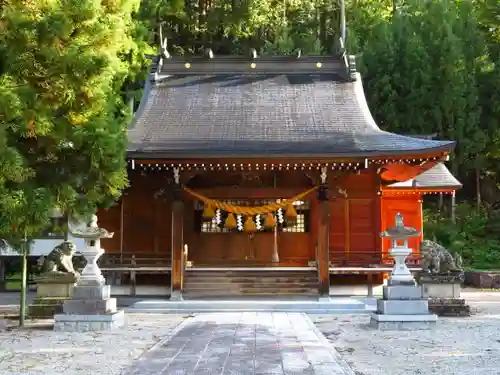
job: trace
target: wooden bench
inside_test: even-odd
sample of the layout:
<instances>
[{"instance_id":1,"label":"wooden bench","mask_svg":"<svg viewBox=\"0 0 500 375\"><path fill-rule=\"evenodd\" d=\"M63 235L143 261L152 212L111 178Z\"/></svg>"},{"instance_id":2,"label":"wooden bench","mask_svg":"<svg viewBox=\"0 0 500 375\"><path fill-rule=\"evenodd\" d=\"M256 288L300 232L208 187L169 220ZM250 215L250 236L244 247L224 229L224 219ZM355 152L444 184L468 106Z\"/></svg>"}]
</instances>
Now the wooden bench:
<instances>
[{"instance_id":1,"label":"wooden bench","mask_svg":"<svg viewBox=\"0 0 500 375\"><path fill-rule=\"evenodd\" d=\"M132 297L136 295L137 287L137 274L170 274L171 270L170 259L159 257L158 254L105 254L107 255L100 263L100 268L103 273L110 275L110 284L117 285L121 284L121 277L127 274L130 274L131 293Z\"/></svg>"}]
</instances>

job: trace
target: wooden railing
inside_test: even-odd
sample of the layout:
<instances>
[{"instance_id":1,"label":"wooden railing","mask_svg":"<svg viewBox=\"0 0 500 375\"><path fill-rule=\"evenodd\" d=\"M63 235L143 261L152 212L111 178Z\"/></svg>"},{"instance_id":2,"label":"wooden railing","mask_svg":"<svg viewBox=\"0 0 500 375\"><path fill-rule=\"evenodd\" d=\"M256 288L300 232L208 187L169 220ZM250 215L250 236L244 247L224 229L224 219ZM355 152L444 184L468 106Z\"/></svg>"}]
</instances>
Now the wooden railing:
<instances>
[{"instance_id":1,"label":"wooden railing","mask_svg":"<svg viewBox=\"0 0 500 375\"><path fill-rule=\"evenodd\" d=\"M393 259L389 254L380 252L368 251L357 251L341 252L330 250L330 260L331 266L347 267L350 266L360 266L383 265L390 265L394 263ZM420 264L420 255L416 254L410 254L407 259L406 263L409 265L415 266Z\"/></svg>"},{"instance_id":2,"label":"wooden railing","mask_svg":"<svg viewBox=\"0 0 500 375\"><path fill-rule=\"evenodd\" d=\"M159 257L158 254L152 253L134 255L136 254L105 254L99 263L100 268L107 277L108 283L116 285L118 280L121 280L124 275L128 274L130 275L131 295L136 295L137 285L137 274L169 274L171 271L170 259L166 259L165 257Z\"/></svg>"},{"instance_id":3,"label":"wooden railing","mask_svg":"<svg viewBox=\"0 0 500 375\"><path fill-rule=\"evenodd\" d=\"M378 253L362 251L351 251L347 253L330 252L330 257L331 260L329 270L330 275L364 275L367 277L368 291L368 297L373 297L373 276L380 275L392 272L394 260L388 253ZM407 258L406 262L411 272L419 272L421 269L420 265L421 257L417 254L412 254Z\"/></svg>"}]
</instances>

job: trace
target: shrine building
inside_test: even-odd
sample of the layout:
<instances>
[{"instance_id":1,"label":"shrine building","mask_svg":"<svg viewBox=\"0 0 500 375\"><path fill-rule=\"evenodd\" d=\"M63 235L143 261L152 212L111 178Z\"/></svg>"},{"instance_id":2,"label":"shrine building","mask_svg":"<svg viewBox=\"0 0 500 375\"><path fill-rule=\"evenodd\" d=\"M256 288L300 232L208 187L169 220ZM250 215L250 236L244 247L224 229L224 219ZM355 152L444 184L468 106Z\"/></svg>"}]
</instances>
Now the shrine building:
<instances>
[{"instance_id":1,"label":"shrine building","mask_svg":"<svg viewBox=\"0 0 500 375\"><path fill-rule=\"evenodd\" d=\"M259 56L253 51L247 56L214 56L211 52L203 56L171 56L166 52L154 58L142 100L129 129L128 168L130 184L117 206L98 212L100 226L115 232L114 238L102 241L108 266L132 264L145 273L156 273L155 282L171 286L173 295L200 297L239 295L328 295L331 275L365 274L366 268L387 268L389 241L380 239L379 233L394 224L395 213L403 214L405 225L422 230L422 200L425 193L452 193L461 186L444 165L456 142L401 135L381 130L372 117L365 96L361 79L352 56ZM418 266L419 237L410 241L413 263Z\"/></svg>"}]
</instances>

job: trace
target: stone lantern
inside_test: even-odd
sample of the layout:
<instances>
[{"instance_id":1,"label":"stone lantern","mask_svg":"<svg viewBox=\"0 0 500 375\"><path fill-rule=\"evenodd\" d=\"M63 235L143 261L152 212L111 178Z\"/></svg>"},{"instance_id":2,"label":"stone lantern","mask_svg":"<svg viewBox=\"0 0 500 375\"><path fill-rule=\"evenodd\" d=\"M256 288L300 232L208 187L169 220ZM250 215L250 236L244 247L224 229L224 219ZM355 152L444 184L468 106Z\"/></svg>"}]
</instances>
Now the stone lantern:
<instances>
[{"instance_id":1,"label":"stone lantern","mask_svg":"<svg viewBox=\"0 0 500 375\"><path fill-rule=\"evenodd\" d=\"M419 236L421 233L414 228L404 226L402 214L398 213L395 218L395 226L380 234L382 238L387 238L392 241L392 246L388 253L394 258L395 263L390 277L388 281L388 285L383 287L383 299L377 301L377 311L371 315L371 325L381 329L428 329L431 325L437 321L437 316L429 313L428 299L422 298L421 288L417 286L414 278L406 264L406 258L411 254L412 250L408 246L408 239Z\"/></svg>"},{"instance_id":2,"label":"stone lantern","mask_svg":"<svg viewBox=\"0 0 500 375\"><path fill-rule=\"evenodd\" d=\"M81 230L71 231L72 237L84 239L85 248L79 252L84 256L87 262L73 290L72 298L63 302L63 314L58 314L54 316L55 321L54 330L59 331L85 331L108 330L114 329L123 326L125 322L123 310L117 310L116 298L110 298L110 285L106 285L105 280L98 266L97 261L104 251L100 243L101 239L109 238L113 237L113 233L110 233L106 230L97 226L97 216L93 215L92 219L88 227Z\"/></svg>"}]
</instances>

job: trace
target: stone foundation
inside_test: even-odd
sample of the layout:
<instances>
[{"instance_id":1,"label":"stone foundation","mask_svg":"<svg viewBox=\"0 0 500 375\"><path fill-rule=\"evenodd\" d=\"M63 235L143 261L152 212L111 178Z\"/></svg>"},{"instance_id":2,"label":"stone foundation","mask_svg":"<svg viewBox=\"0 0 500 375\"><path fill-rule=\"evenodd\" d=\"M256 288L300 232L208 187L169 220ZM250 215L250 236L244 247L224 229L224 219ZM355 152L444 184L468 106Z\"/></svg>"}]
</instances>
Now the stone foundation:
<instances>
[{"instance_id":1,"label":"stone foundation","mask_svg":"<svg viewBox=\"0 0 500 375\"><path fill-rule=\"evenodd\" d=\"M32 318L47 319L53 318L55 315L63 312L63 303L71 298L74 286L74 283L59 283L54 280L50 281L45 280L43 281L38 281L37 288L37 294L32 304L28 305L28 316Z\"/></svg>"},{"instance_id":2,"label":"stone foundation","mask_svg":"<svg viewBox=\"0 0 500 375\"><path fill-rule=\"evenodd\" d=\"M450 317L467 317L471 315L470 306L466 304L465 299L449 298L429 298L429 311L439 316Z\"/></svg>"},{"instance_id":3,"label":"stone foundation","mask_svg":"<svg viewBox=\"0 0 500 375\"><path fill-rule=\"evenodd\" d=\"M465 316L470 316L470 307L466 304L465 300L460 298L461 292L461 284L464 279L464 274L460 270L446 274L424 274L420 276L420 281L422 285L422 297L428 299L429 303L429 311L440 316L456 317Z\"/></svg>"},{"instance_id":4,"label":"stone foundation","mask_svg":"<svg viewBox=\"0 0 500 375\"><path fill-rule=\"evenodd\" d=\"M112 330L121 327L125 324L124 311L117 311L116 298L110 298L110 285L77 285L74 289L72 299L65 301L63 305L63 314L58 314L54 316L55 321L54 328L55 331L74 331L78 332L108 330Z\"/></svg>"},{"instance_id":5,"label":"stone foundation","mask_svg":"<svg viewBox=\"0 0 500 375\"><path fill-rule=\"evenodd\" d=\"M59 314L63 312L63 303L70 298L62 298L64 297L56 298L36 297L33 301L33 303L28 306L28 315L30 318L43 319L50 319L54 317L54 315Z\"/></svg>"},{"instance_id":6,"label":"stone foundation","mask_svg":"<svg viewBox=\"0 0 500 375\"><path fill-rule=\"evenodd\" d=\"M435 315L427 314L420 317L413 315L384 315L375 313L371 315L370 325L371 327L382 331L399 330L428 330L434 328L437 321L437 316Z\"/></svg>"},{"instance_id":7,"label":"stone foundation","mask_svg":"<svg viewBox=\"0 0 500 375\"><path fill-rule=\"evenodd\" d=\"M384 286L383 291L383 299L377 301L377 311L371 315L370 326L382 330L402 330L429 329L433 327L437 320L437 316L433 314L429 314L428 300L422 297L420 288L410 283L404 283L399 285L393 281L389 286Z\"/></svg>"},{"instance_id":8,"label":"stone foundation","mask_svg":"<svg viewBox=\"0 0 500 375\"><path fill-rule=\"evenodd\" d=\"M121 327L125 324L125 318L124 311L122 310L106 315L77 315L61 314L54 317L55 318L54 331L65 332L77 332L100 331L108 331L117 329Z\"/></svg>"}]
</instances>

